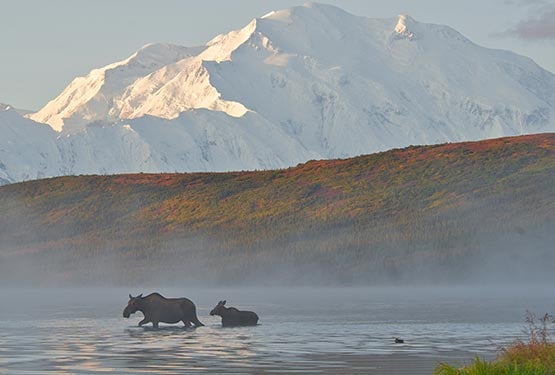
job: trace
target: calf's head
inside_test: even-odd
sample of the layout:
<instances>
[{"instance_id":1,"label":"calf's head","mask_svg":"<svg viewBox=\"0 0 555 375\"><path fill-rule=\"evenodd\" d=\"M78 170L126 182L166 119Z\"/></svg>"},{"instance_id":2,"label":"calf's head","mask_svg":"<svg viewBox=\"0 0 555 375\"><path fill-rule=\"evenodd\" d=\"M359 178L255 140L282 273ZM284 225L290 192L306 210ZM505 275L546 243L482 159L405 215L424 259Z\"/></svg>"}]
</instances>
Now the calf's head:
<instances>
[{"instance_id":1,"label":"calf's head","mask_svg":"<svg viewBox=\"0 0 555 375\"><path fill-rule=\"evenodd\" d=\"M224 301L219 301L217 305L214 307L210 313L211 316L216 315L217 315L221 316L223 311L224 313L226 309L225 306L226 300L222 300Z\"/></svg>"}]
</instances>

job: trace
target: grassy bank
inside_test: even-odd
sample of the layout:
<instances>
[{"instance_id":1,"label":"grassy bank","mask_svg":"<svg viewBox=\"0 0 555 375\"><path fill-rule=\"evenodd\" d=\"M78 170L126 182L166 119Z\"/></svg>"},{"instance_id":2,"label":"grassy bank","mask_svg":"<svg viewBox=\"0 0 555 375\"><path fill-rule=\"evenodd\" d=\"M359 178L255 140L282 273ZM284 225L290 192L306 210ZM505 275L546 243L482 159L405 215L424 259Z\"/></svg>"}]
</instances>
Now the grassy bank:
<instances>
[{"instance_id":1,"label":"grassy bank","mask_svg":"<svg viewBox=\"0 0 555 375\"><path fill-rule=\"evenodd\" d=\"M502 350L498 357L495 361L489 362L476 358L471 365L461 368L455 368L447 364L440 364L435 371L435 375L546 375L555 374L555 344L550 337L549 330L555 322L550 314L546 314L540 318L536 318L534 314L528 313L526 321L528 325L527 327L528 341L518 340Z\"/></svg>"}]
</instances>

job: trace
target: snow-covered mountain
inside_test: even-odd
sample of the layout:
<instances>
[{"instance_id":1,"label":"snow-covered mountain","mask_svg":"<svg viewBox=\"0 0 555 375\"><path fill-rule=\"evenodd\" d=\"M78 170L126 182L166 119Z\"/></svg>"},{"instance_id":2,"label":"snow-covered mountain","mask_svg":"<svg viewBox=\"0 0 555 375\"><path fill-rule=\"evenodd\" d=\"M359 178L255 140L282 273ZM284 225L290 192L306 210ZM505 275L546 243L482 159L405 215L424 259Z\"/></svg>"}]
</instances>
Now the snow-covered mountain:
<instances>
[{"instance_id":1,"label":"snow-covered mountain","mask_svg":"<svg viewBox=\"0 0 555 375\"><path fill-rule=\"evenodd\" d=\"M44 177L66 174L68 172L62 168L63 162L56 142L57 134L50 126L42 124L23 118L17 110L10 106L0 103L0 184Z\"/></svg>"},{"instance_id":2,"label":"snow-covered mountain","mask_svg":"<svg viewBox=\"0 0 555 375\"><path fill-rule=\"evenodd\" d=\"M127 59L90 72L87 76L77 78L57 97L40 110L24 118L9 110L0 111L0 177L4 182L64 174L185 171L217 171L273 168L289 166L311 159L345 157L409 145L480 139L519 134L555 131L555 75L541 68L528 58L506 51L488 49L476 45L448 26L420 23L406 15L388 19L357 17L333 6L309 3L256 18L243 28L214 38L204 46L190 48L166 44L147 45Z\"/></svg>"}]
</instances>

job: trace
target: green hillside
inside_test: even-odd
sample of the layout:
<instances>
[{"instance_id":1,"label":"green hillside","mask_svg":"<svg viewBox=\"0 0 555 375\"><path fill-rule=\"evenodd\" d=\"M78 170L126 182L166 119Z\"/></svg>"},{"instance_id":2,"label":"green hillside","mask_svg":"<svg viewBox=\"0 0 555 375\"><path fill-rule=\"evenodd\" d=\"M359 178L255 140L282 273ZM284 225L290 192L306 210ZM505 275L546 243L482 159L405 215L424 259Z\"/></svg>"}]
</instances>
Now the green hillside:
<instances>
[{"instance_id":1,"label":"green hillside","mask_svg":"<svg viewBox=\"0 0 555 375\"><path fill-rule=\"evenodd\" d=\"M0 282L50 283L79 282L85 283L190 282L217 284L246 282L325 283L336 284L464 280L501 259L516 259L512 264L503 265L513 272L527 273L519 267L540 259L540 266L551 266L551 247L555 230L555 134L541 134L483 141L406 148L343 160L311 161L296 167L277 171L177 174L147 174L63 177L0 186Z\"/></svg>"}]
</instances>

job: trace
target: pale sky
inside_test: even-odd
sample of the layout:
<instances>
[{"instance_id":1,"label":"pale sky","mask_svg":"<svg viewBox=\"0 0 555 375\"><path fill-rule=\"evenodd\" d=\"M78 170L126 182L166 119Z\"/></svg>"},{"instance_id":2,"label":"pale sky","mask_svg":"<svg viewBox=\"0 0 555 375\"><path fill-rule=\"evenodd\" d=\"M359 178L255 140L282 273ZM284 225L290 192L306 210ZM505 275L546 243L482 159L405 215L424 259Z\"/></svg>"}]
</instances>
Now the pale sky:
<instances>
[{"instance_id":1,"label":"pale sky","mask_svg":"<svg viewBox=\"0 0 555 375\"><path fill-rule=\"evenodd\" d=\"M37 110L60 93L74 77L86 74L92 69L126 58L143 45L154 42L169 42L187 46L202 45L218 34L242 27L255 17L259 17L270 11L301 4L306 1L284 0L204 0L200 1L168 0L1 0L0 5L0 33L2 40L0 50L0 103L8 103L18 108ZM476 43L485 47L507 49L532 58L543 67L555 73L555 0L323 0L319 2L336 5L353 14L375 18L393 17L402 13L410 15L418 21L449 25Z\"/></svg>"}]
</instances>

